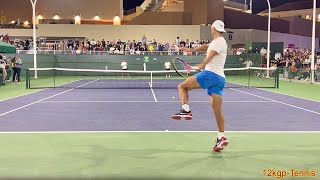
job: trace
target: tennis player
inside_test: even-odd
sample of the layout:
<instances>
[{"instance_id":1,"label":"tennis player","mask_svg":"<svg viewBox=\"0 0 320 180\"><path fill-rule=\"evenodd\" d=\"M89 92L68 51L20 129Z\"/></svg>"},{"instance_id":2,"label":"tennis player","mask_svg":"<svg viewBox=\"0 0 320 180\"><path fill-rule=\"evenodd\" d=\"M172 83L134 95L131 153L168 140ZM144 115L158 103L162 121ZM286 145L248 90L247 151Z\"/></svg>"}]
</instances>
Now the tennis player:
<instances>
[{"instance_id":1,"label":"tennis player","mask_svg":"<svg viewBox=\"0 0 320 180\"><path fill-rule=\"evenodd\" d=\"M218 152L224 149L224 148L228 143L228 141L224 134L224 116L222 110L222 95L225 84L225 80L224 67L227 55L227 45L226 41L223 36L223 33L226 32L224 28L224 22L220 20L217 20L212 24L211 31L213 37L213 41L209 44L205 44L193 50L186 48L181 49L186 52L201 51L207 51L207 55L203 62L197 65L196 68L202 71L187 79L178 86L182 107L179 113L172 115L172 118L176 120L182 120L180 119L191 120L192 118L192 114L190 108L188 104L188 91L201 88L206 89L208 94L210 97L211 104L216 120L217 126L219 131L215 146L213 148L214 151Z\"/></svg>"}]
</instances>

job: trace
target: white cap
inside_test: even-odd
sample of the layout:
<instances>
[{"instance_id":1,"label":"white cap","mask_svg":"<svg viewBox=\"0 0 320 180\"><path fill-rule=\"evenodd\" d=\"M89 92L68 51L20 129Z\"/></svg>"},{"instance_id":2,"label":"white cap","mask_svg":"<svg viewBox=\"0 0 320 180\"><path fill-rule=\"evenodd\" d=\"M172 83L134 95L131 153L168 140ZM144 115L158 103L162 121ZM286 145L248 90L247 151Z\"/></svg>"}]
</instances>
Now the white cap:
<instances>
[{"instance_id":1,"label":"white cap","mask_svg":"<svg viewBox=\"0 0 320 180\"><path fill-rule=\"evenodd\" d=\"M214 28L219 32L226 32L224 28L225 28L225 26L224 22L220 20L216 20L212 25L211 27Z\"/></svg>"}]
</instances>

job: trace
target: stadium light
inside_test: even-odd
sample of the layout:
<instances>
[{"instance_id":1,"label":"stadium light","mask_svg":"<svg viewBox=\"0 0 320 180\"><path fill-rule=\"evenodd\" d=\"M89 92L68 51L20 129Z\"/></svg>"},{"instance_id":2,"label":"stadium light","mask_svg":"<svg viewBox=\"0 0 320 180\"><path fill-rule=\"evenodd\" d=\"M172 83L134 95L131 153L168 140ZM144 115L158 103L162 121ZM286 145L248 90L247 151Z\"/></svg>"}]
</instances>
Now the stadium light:
<instances>
[{"instance_id":1,"label":"stadium light","mask_svg":"<svg viewBox=\"0 0 320 180\"><path fill-rule=\"evenodd\" d=\"M37 18L38 19L44 19L42 15L38 15Z\"/></svg>"},{"instance_id":2,"label":"stadium light","mask_svg":"<svg viewBox=\"0 0 320 180\"><path fill-rule=\"evenodd\" d=\"M313 3L313 19L312 36L312 53L311 70L311 83L314 83L315 63L315 41L316 35L315 37L316 31L315 32L316 24L316 0L314 0Z\"/></svg>"},{"instance_id":3,"label":"stadium light","mask_svg":"<svg viewBox=\"0 0 320 180\"><path fill-rule=\"evenodd\" d=\"M61 18L56 14L57 15L54 15L53 19L58 20Z\"/></svg>"},{"instance_id":4,"label":"stadium light","mask_svg":"<svg viewBox=\"0 0 320 180\"><path fill-rule=\"evenodd\" d=\"M93 19L97 21L101 19L100 18L97 14Z\"/></svg>"},{"instance_id":5,"label":"stadium light","mask_svg":"<svg viewBox=\"0 0 320 180\"><path fill-rule=\"evenodd\" d=\"M81 24L81 17L78 15L76 15L74 19L75 21L76 26L77 24Z\"/></svg>"},{"instance_id":6,"label":"stadium light","mask_svg":"<svg viewBox=\"0 0 320 180\"><path fill-rule=\"evenodd\" d=\"M37 54L36 56L37 52L36 35L36 25L35 27L36 23L36 6L37 0L30 0L32 6L33 12L33 19L32 17L33 21L33 46L34 62L34 67L35 71L34 74L34 78L38 78L37 73Z\"/></svg>"},{"instance_id":7,"label":"stadium light","mask_svg":"<svg viewBox=\"0 0 320 180\"><path fill-rule=\"evenodd\" d=\"M310 19L310 16L307 14L305 18L308 19Z\"/></svg>"},{"instance_id":8,"label":"stadium light","mask_svg":"<svg viewBox=\"0 0 320 180\"><path fill-rule=\"evenodd\" d=\"M269 11L268 22L268 43L267 47L268 45L267 50L267 77L269 77L270 56L270 45L271 29L271 9L270 0L267 0L268 4Z\"/></svg>"},{"instance_id":9,"label":"stadium light","mask_svg":"<svg viewBox=\"0 0 320 180\"><path fill-rule=\"evenodd\" d=\"M39 20L43 20L44 19L42 15L39 14L37 17L36 25L37 24L41 23L39 21Z\"/></svg>"},{"instance_id":10,"label":"stadium light","mask_svg":"<svg viewBox=\"0 0 320 180\"><path fill-rule=\"evenodd\" d=\"M113 25L121 25L121 20L119 16L115 16L113 20Z\"/></svg>"}]
</instances>

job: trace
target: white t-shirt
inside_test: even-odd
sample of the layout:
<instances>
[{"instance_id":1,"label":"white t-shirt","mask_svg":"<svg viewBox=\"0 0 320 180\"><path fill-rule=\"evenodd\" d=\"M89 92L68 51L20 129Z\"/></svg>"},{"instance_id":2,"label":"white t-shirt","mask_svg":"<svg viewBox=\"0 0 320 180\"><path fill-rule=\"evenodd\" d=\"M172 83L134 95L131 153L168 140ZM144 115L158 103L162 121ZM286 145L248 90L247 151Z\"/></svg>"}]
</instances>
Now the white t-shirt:
<instances>
[{"instance_id":1,"label":"white t-shirt","mask_svg":"<svg viewBox=\"0 0 320 180\"><path fill-rule=\"evenodd\" d=\"M165 69L171 69L171 63L169 62L165 62L164 67L165 65Z\"/></svg>"},{"instance_id":2,"label":"white t-shirt","mask_svg":"<svg viewBox=\"0 0 320 180\"><path fill-rule=\"evenodd\" d=\"M121 65L122 69L127 69L128 67L128 66L127 62L122 62Z\"/></svg>"},{"instance_id":3,"label":"white t-shirt","mask_svg":"<svg viewBox=\"0 0 320 180\"><path fill-rule=\"evenodd\" d=\"M5 61L1 59L0 62L0 69L4 69L5 67Z\"/></svg>"},{"instance_id":4,"label":"white t-shirt","mask_svg":"<svg viewBox=\"0 0 320 180\"><path fill-rule=\"evenodd\" d=\"M211 42L208 49L207 50L207 57L209 53L212 50L217 52L218 54L215 56L213 58L207 65L206 63L205 70L207 70L213 72L223 77L225 77L224 70L224 66L226 61L227 55L227 45L226 41L223 37L219 37Z\"/></svg>"},{"instance_id":5,"label":"white t-shirt","mask_svg":"<svg viewBox=\"0 0 320 180\"><path fill-rule=\"evenodd\" d=\"M263 48L260 50L260 54L263 56L265 56L267 54L267 50Z\"/></svg>"},{"instance_id":6,"label":"white t-shirt","mask_svg":"<svg viewBox=\"0 0 320 180\"><path fill-rule=\"evenodd\" d=\"M246 67L251 67L253 65L252 61L248 60L246 61L242 64L246 64Z\"/></svg>"}]
</instances>

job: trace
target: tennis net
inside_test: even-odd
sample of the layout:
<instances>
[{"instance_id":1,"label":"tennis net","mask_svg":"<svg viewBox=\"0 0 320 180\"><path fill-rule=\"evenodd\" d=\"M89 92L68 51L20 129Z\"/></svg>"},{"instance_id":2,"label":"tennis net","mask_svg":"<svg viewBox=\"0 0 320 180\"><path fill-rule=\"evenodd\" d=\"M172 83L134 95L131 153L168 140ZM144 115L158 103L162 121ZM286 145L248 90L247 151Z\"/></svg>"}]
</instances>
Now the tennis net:
<instances>
[{"instance_id":1,"label":"tennis net","mask_svg":"<svg viewBox=\"0 0 320 180\"><path fill-rule=\"evenodd\" d=\"M183 82L186 79L177 75L176 71L133 71L111 70L87 69L49 68L39 68L35 69L28 69L26 75L26 89L57 88L93 89L144 89L148 88L161 89L176 89L179 83ZM225 69L227 83L226 84L226 88L241 88L245 87L266 88L275 88L279 87L278 69L269 69L269 77L267 77L268 68L231 68L229 69ZM38 77L34 78L35 71L37 71ZM193 71L188 75L191 76L197 72Z\"/></svg>"}]
</instances>

